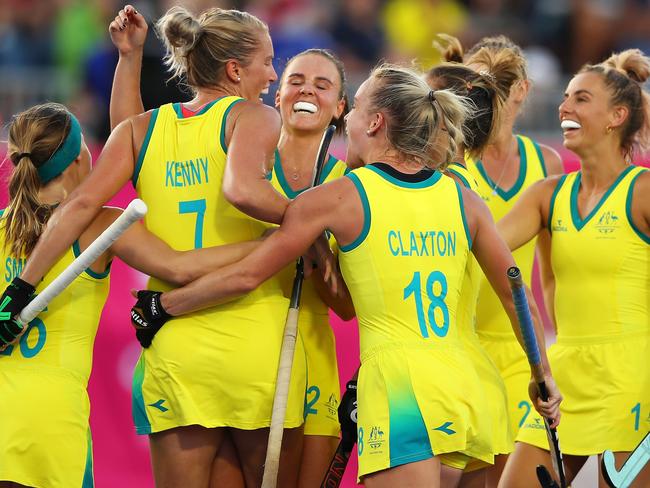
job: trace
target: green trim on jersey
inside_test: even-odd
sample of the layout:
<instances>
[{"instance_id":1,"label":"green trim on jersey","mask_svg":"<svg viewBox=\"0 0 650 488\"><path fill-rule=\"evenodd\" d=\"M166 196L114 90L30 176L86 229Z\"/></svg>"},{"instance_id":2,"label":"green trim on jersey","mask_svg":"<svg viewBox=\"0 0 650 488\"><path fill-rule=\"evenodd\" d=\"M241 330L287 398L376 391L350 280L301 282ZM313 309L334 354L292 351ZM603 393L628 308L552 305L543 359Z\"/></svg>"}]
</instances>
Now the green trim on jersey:
<instances>
[{"instance_id":1,"label":"green trim on jersey","mask_svg":"<svg viewBox=\"0 0 650 488\"><path fill-rule=\"evenodd\" d=\"M470 233L469 227L467 222L464 204L464 202L460 185L458 182L454 181L458 194L460 209L464 228L470 252L472 248L472 239Z\"/></svg>"},{"instance_id":2,"label":"green trim on jersey","mask_svg":"<svg viewBox=\"0 0 650 488\"><path fill-rule=\"evenodd\" d=\"M224 97L220 97L206 104L198 111L192 114L192 118L203 114L207 112L213 105ZM182 111L182 102L177 102L172 104L173 108L177 115L179 119L189 118L185 117Z\"/></svg>"},{"instance_id":3,"label":"green trim on jersey","mask_svg":"<svg viewBox=\"0 0 650 488\"><path fill-rule=\"evenodd\" d=\"M147 131L141 147L132 177L132 184L135 189L137 182L148 146L150 141L159 111L159 108L155 108L152 112Z\"/></svg>"},{"instance_id":4,"label":"green trim on jersey","mask_svg":"<svg viewBox=\"0 0 650 488\"><path fill-rule=\"evenodd\" d=\"M371 164L364 167L374 172L386 180L394 184L394 185L406 188L427 188L432 186L439 181L442 175L439 171L432 171L431 176L422 181L414 182L403 181L396 178L385 172L379 168Z\"/></svg>"},{"instance_id":5,"label":"green trim on jersey","mask_svg":"<svg viewBox=\"0 0 650 488\"><path fill-rule=\"evenodd\" d=\"M498 186L488 175L481 160L477 161L476 166L481 175L488 184L503 200L508 201L519 193L525 181L527 173L527 156L524 144L521 136L516 135L520 160L519 174L517 179L513 186L507 191ZM543 163L541 168L544 168Z\"/></svg>"},{"instance_id":6,"label":"green trim on jersey","mask_svg":"<svg viewBox=\"0 0 650 488\"><path fill-rule=\"evenodd\" d=\"M361 182L356 174L351 173L345 176L351 180L355 186L359 194L362 203L364 214L364 222L363 227L358 237L351 243L345 246L340 245L340 250L343 252L348 252L353 250L363 242L369 233L371 221L371 212L366 192Z\"/></svg>"},{"instance_id":7,"label":"green trim on jersey","mask_svg":"<svg viewBox=\"0 0 650 488\"><path fill-rule=\"evenodd\" d=\"M469 182L458 170L454 169L453 165L462 166L457 163L451 163L451 164L447 166L446 171L453 174L455 176L459 179L460 179L462 183L466 188L471 189L473 189L472 188Z\"/></svg>"},{"instance_id":8,"label":"green trim on jersey","mask_svg":"<svg viewBox=\"0 0 650 488\"><path fill-rule=\"evenodd\" d=\"M241 98L233 101L224 112L222 119L220 133L220 141L223 152L227 154L227 147L225 139L226 124L229 113L235 104L243 101L245 99Z\"/></svg>"},{"instance_id":9,"label":"green trim on jersey","mask_svg":"<svg viewBox=\"0 0 650 488\"><path fill-rule=\"evenodd\" d=\"M638 177L642 174L647 172L649 170L643 170L638 173L631 181L628 189L628 193L626 199L626 213L628 221L631 227L634 231L645 243L650 244L650 236L644 234L634 223L632 219L632 202L633 188Z\"/></svg>"},{"instance_id":10,"label":"green trim on jersey","mask_svg":"<svg viewBox=\"0 0 650 488\"><path fill-rule=\"evenodd\" d=\"M550 199L549 213L548 218L547 225L548 231L552 233L552 219L555 202L556 198L568 175L564 174L559 179Z\"/></svg>"},{"instance_id":11,"label":"green trim on jersey","mask_svg":"<svg viewBox=\"0 0 650 488\"><path fill-rule=\"evenodd\" d=\"M106 270L102 273L98 273L94 271L90 267L85 269L85 273L93 278L98 279L103 279L107 277L110 273L111 263L108 263ZM72 246L73 253L76 259L81 253L80 246L78 240L75 240Z\"/></svg>"},{"instance_id":12,"label":"green trim on jersey","mask_svg":"<svg viewBox=\"0 0 650 488\"><path fill-rule=\"evenodd\" d=\"M583 219L580 217L578 209L578 194L581 182L581 171L578 172L571 189L570 199L571 215L574 226L579 231L586 225L597 212L610 195L616 188L620 182L635 166L631 165L621 172L614 182L587 216Z\"/></svg>"},{"instance_id":13,"label":"green trim on jersey","mask_svg":"<svg viewBox=\"0 0 650 488\"><path fill-rule=\"evenodd\" d=\"M543 154L539 145L536 141L530 139L535 149L538 159L540 163L543 174L545 178L549 175L547 171Z\"/></svg>"},{"instance_id":14,"label":"green trim on jersey","mask_svg":"<svg viewBox=\"0 0 650 488\"><path fill-rule=\"evenodd\" d=\"M143 395L142 387L144 379L145 369L143 351L136 365L134 372L132 384L132 411L133 419L136 429L137 434L151 434L151 425L146 413L146 410Z\"/></svg>"},{"instance_id":15,"label":"green trim on jersey","mask_svg":"<svg viewBox=\"0 0 650 488\"><path fill-rule=\"evenodd\" d=\"M303 192L310 188L309 186L298 190L294 190L290 187L282 166L279 152L276 148L274 155L274 160L273 171L275 172L278 182L286 196L290 199L294 199ZM324 183L336 165L339 160L330 154L322 169L318 184ZM267 179L271 180L271 173L269 173Z\"/></svg>"},{"instance_id":16,"label":"green trim on jersey","mask_svg":"<svg viewBox=\"0 0 650 488\"><path fill-rule=\"evenodd\" d=\"M92 441L91 432L88 428L87 435L87 445L86 462L85 466L84 475L81 488L94 488L93 462L92 447Z\"/></svg>"}]
</instances>

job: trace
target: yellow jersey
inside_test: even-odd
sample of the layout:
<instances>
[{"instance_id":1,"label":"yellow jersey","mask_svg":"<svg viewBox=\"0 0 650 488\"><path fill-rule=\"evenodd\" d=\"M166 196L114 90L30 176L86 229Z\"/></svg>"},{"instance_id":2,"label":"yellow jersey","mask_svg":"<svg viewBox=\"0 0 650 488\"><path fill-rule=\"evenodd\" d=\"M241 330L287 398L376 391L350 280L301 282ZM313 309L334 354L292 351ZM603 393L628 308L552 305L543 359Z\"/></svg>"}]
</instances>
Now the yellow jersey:
<instances>
[{"instance_id":1,"label":"yellow jersey","mask_svg":"<svg viewBox=\"0 0 650 488\"><path fill-rule=\"evenodd\" d=\"M306 315L315 316L328 317L328 308L318 295L314 286L310 280L306 280L303 285L301 300L300 314L303 319ZM277 191L290 199L294 199L308 188L297 190L293 190L289 184L284 173L282 166L279 152L276 149L273 169L269 176L272 184ZM330 154L323 167L318 184L323 184L339 178L348 172L347 165ZM290 298L292 289L292 285L295 272L295 265L290 265L280 272L278 276L281 281L283 290L286 297ZM331 236L330 241L331 248L336 252L337 248L335 239Z\"/></svg>"},{"instance_id":2,"label":"yellow jersey","mask_svg":"<svg viewBox=\"0 0 650 488\"><path fill-rule=\"evenodd\" d=\"M109 270L99 275L88 268L56 297L50 303L47 308L32 320L18 344L10 346L0 353L0 369L5 371L14 367L45 368L49 370L64 370L86 385L91 371L94 340L104 304L109 293ZM0 231L0 254L4 267L4 289L15 277L19 276L26 262L26 258L11 255L5 247L5 233ZM36 288L37 294L48 285L80 254L78 240L53 266Z\"/></svg>"},{"instance_id":3,"label":"yellow jersey","mask_svg":"<svg viewBox=\"0 0 650 488\"><path fill-rule=\"evenodd\" d=\"M138 433L145 434L193 424L211 428L222 426L246 429L264 428L269 425L283 331L288 305L278 278L273 277L250 293L230 302L174 318L158 332L151 346L143 351L134 373L132 393L134 423ZM147 228L177 250L214 246L259 238L270 225L241 213L224 198L222 187L227 158L225 139L226 120L232 107L243 99L236 97L223 97L211 102L190 117L185 117L183 107L177 103L164 105L153 111L134 173L134 184L139 195L150 207L144 222ZM285 428L302 425L305 391L305 366L302 342L297 340ZM172 287L166 283L151 277L149 289L166 291ZM260 177L265 173L260 162ZM225 370L228 374L212 374Z\"/></svg>"},{"instance_id":4,"label":"yellow jersey","mask_svg":"<svg viewBox=\"0 0 650 488\"><path fill-rule=\"evenodd\" d=\"M258 239L269 225L243 213L230 204L223 195L222 184L226 161L225 130L227 116L232 107L243 99L236 97L223 97L209 103L193 116L185 118L180 103L166 104L152 111L150 122L134 171L133 182L139 197L147 203L149 210L144 220L146 228L177 250L186 250ZM233 302L220 306L227 308L235 304L239 306L256 301L280 292L278 281L272 278L256 290ZM165 291L171 289L169 285L153 277L149 284L149 289ZM203 315L211 313L207 310L192 315Z\"/></svg>"},{"instance_id":5,"label":"yellow jersey","mask_svg":"<svg viewBox=\"0 0 650 488\"><path fill-rule=\"evenodd\" d=\"M405 342L458 344L459 335L456 325L456 318L461 286L471 245L471 240L465 219L460 187L452 179L434 171L423 181L404 181L389 174L392 168L377 163L353 171L347 175L355 185L362 201L364 212L364 225L361 235L349 246L341 246L340 259L341 270L352 296L359 324L361 356L367 349L388 343Z\"/></svg>"},{"instance_id":6,"label":"yellow jersey","mask_svg":"<svg viewBox=\"0 0 650 488\"><path fill-rule=\"evenodd\" d=\"M496 222L509 212L521 194L530 186L547 175L541 150L536 142L529 138L521 135L516 135L520 157L519 174L514 186L508 190L503 189L487 175L481 161L475 161L468 156L466 157L468 170L474 177L478 185L478 192L489 208ZM517 340L511 328L510 321L502 305L487 279L483 277L480 289L476 317L476 326L479 333L486 332L490 334L502 335L504 339ZM513 252L514 259L521 271L525 283L530 287L535 250L536 238L525 245Z\"/></svg>"},{"instance_id":7,"label":"yellow jersey","mask_svg":"<svg viewBox=\"0 0 650 488\"><path fill-rule=\"evenodd\" d=\"M638 176L647 169L630 165L620 175L589 214L581 217L578 208L578 194L581 183L581 171L562 176L551 199L549 229L552 234L551 261L555 279L555 310L559 343L569 341L582 343L621 340L636 334L647 335L650 331L650 239L635 228L630 215L633 183Z\"/></svg>"}]
</instances>

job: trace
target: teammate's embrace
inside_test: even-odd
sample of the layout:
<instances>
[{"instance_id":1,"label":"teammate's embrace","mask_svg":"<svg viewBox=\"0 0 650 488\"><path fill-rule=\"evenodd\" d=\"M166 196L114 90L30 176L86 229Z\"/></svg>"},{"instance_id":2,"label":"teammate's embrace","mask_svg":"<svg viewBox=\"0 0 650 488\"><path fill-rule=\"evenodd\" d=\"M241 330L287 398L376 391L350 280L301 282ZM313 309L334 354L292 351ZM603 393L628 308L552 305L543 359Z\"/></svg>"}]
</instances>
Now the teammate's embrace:
<instances>
[{"instance_id":1,"label":"teammate's embrace","mask_svg":"<svg viewBox=\"0 0 650 488\"><path fill-rule=\"evenodd\" d=\"M208 270L236 261L254 249L260 242L246 242L215 248L183 252L175 251L136 222L94 263L49 304L47 309L22 330L13 320L0 324L0 487L9 482L27 486L49 487L93 486L91 437L88 424L89 404L86 387L91 368L93 343L103 305L108 294L110 261L115 254L132 267L179 285L197 278ZM0 219L0 257L5 266L4 282L10 286L6 296L15 297L18 288L29 298L49 284L102 232L122 213L118 208L102 208L94 220L66 250L36 289L17 277L32 252L57 205L86 179L90 171L90 156L76 118L62 105L50 103L33 107L15 116L9 126L8 156L14 167L9 183L9 202ZM9 301L5 298L2 308L5 312Z\"/></svg>"},{"instance_id":2,"label":"teammate's embrace","mask_svg":"<svg viewBox=\"0 0 650 488\"><path fill-rule=\"evenodd\" d=\"M279 135L280 120L276 111L259 103L259 96L278 78L272 66L273 49L267 26L254 16L234 10L210 9L197 18L181 7L173 7L158 23L168 49L167 59L174 75L184 76L196 95L188 104L169 104L123 122L112 132L92 173L53 213L52 220L21 274L26 283L37 283L99 211L102 205L131 179L140 197L150 206L144 225L176 249L184 250L257 239L267 226L254 218L279 223L289 202L275 191L266 178ZM155 482L172 486L208 484L212 471L212 464L227 428L231 428L248 485L260 484L264 455L287 301L277 281L272 281L239 301L189 316L178 322L179 327L165 327L143 353L135 371L133 389L134 418L138 432L150 435ZM298 348L294 370L298 378L291 393L285 426L298 428L303 422L304 390L304 355ZM282 452L296 459L284 464L293 480L298 472L299 442L290 443L292 448ZM151 289L168 289L171 284L152 278ZM284 436L290 442L291 431Z\"/></svg>"},{"instance_id":3,"label":"teammate's embrace","mask_svg":"<svg viewBox=\"0 0 650 488\"><path fill-rule=\"evenodd\" d=\"M163 294L160 302L171 315L178 315L232 298L249 291L306 250L314 239L329 228L341 247L341 269L352 296L360 325L362 364L359 375L359 474L367 486L398 486L407 481L413 486L440 486L440 462L455 465L466 457L491 461L489 441L482 437L481 393L478 380L460 341L456 324L457 305L470 247L497 289L514 321L515 317L505 270L514 262L479 197L459 187L453 180L431 169L455 156L456 144L462 139L460 125L467 111L462 99L445 90L432 91L418 74L406 69L388 65L377 68L358 90L353 108L347 117L348 164L355 169L349 175L302 194L293 201L280 228L260 248L236 265L209 274L188 286ZM544 414L557 419L559 396L549 376L553 396L550 403L535 402Z\"/></svg>"}]
</instances>

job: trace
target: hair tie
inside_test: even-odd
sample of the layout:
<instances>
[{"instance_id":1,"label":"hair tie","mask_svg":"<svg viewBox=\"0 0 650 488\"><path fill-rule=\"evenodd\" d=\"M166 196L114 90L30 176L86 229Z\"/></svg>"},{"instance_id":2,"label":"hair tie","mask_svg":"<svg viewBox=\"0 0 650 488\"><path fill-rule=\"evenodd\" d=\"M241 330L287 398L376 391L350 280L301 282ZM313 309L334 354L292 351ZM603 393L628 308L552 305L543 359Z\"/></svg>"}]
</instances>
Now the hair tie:
<instances>
[{"instance_id":1,"label":"hair tie","mask_svg":"<svg viewBox=\"0 0 650 488\"><path fill-rule=\"evenodd\" d=\"M492 82L496 82L496 78L493 73L490 72L486 70L482 70L477 73L481 76L488 79L488 80Z\"/></svg>"},{"instance_id":2,"label":"hair tie","mask_svg":"<svg viewBox=\"0 0 650 488\"><path fill-rule=\"evenodd\" d=\"M435 94L435 90L430 90L428 94L428 96L429 102L433 104L436 100Z\"/></svg>"},{"instance_id":3,"label":"hair tie","mask_svg":"<svg viewBox=\"0 0 650 488\"><path fill-rule=\"evenodd\" d=\"M19 153L15 158L11 158L15 165L17 165L20 161L21 159L25 157L30 157L31 159L31 153L27 152L23 152L25 153Z\"/></svg>"}]
</instances>

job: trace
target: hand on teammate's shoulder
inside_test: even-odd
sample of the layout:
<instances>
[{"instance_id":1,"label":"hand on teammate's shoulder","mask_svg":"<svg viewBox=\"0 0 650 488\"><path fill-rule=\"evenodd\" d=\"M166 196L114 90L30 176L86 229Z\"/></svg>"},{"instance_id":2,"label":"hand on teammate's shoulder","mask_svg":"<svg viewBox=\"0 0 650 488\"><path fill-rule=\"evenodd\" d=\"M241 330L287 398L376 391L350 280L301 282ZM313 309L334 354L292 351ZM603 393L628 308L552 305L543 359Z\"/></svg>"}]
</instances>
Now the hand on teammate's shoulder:
<instances>
[{"instance_id":1,"label":"hand on teammate's shoulder","mask_svg":"<svg viewBox=\"0 0 650 488\"><path fill-rule=\"evenodd\" d=\"M130 313L132 326L136 329L136 336L142 347L147 348L150 346L157 332L172 316L168 314L162 305L160 298L163 292L146 290L141 290L133 294L137 297L137 301L132 308Z\"/></svg>"}]
</instances>

